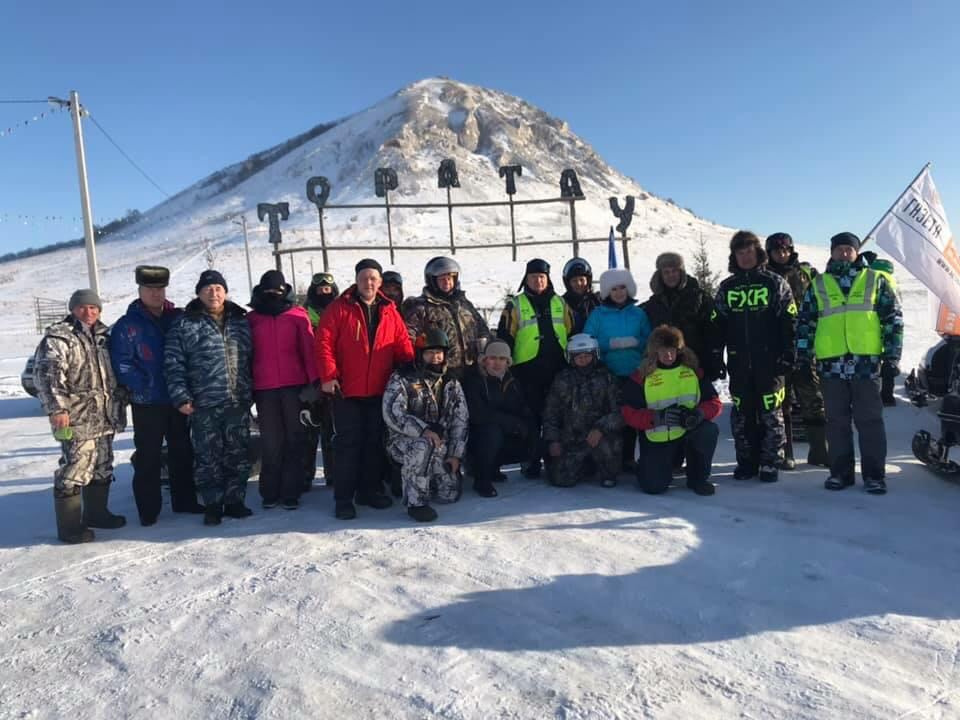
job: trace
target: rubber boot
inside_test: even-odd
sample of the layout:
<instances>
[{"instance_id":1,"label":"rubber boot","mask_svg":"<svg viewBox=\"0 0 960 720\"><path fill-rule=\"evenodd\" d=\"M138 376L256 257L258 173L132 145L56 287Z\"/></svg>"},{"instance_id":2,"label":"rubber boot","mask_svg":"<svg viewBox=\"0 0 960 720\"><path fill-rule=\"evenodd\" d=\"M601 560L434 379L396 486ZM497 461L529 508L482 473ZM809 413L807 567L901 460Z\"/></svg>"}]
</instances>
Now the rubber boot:
<instances>
[{"instance_id":1,"label":"rubber boot","mask_svg":"<svg viewBox=\"0 0 960 720\"><path fill-rule=\"evenodd\" d=\"M83 501L83 521L85 525L92 528L109 529L116 529L122 527L126 524L125 516L112 514L107 508L107 504L110 490L110 484L91 484L83 487L82 495Z\"/></svg>"},{"instance_id":2,"label":"rubber boot","mask_svg":"<svg viewBox=\"0 0 960 720\"><path fill-rule=\"evenodd\" d=\"M826 439L825 426L821 425L807 425L807 434L809 446L807 461L809 465L824 467L829 467L829 462Z\"/></svg>"},{"instance_id":3,"label":"rubber boot","mask_svg":"<svg viewBox=\"0 0 960 720\"><path fill-rule=\"evenodd\" d=\"M82 499L80 493L66 497L54 496L58 538L64 543L75 544L90 542L94 540L94 533L82 523Z\"/></svg>"}]
</instances>

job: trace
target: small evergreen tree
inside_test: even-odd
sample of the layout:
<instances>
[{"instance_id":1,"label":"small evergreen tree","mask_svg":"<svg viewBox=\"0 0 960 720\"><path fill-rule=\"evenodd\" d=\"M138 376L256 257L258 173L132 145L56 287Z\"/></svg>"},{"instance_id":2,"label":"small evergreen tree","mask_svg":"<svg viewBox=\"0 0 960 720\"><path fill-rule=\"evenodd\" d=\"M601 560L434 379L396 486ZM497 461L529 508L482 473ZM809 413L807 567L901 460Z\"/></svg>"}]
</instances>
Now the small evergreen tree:
<instances>
[{"instance_id":1,"label":"small evergreen tree","mask_svg":"<svg viewBox=\"0 0 960 720\"><path fill-rule=\"evenodd\" d=\"M719 279L718 275L711 270L705 241L702 232L699 236L698 248L694 255L694 263L693 274L703 290L711 296L715 294Z\"/></svg>"}]
</instances>

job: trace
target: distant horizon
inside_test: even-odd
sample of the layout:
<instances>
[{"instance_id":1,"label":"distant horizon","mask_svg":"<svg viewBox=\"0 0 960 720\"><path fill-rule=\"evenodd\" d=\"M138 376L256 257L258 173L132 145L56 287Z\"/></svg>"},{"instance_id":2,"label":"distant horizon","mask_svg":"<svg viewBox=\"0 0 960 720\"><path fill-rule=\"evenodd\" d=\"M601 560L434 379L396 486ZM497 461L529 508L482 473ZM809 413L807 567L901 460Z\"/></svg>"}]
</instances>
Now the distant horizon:
<instances>
[{"instance_id":1,"label":"distant horizon","mask_svg":"<svg viewBox=\"0 0 960 720\"><path fill-rule=\"evenodd\" d=\"M360 24L349 7L324 8L296 0L285 7L282 34L263 26L255 3L239 0L228 17L194 4L148 14L138 9L81 8L55 0L45 23L37 24L33 8L19 5L8 10L9 41L0 50L0 62L20 69L7 79L0 101L63 98L74 88L98 125L84 122L94 221L102 225L134 209L145 212L205 177L313 127L358 113L416 81L440 76L513 94L568 123L607 163L659 197L670 199L717 224L751 229L762 236L785 230L799 243L818 246L843 229L863 237L928 160L948 215L960 202L960 160L954 135L960 113L960 97L944 89L960 86L951 29L958 26L960 7L940 0L913 6L855 3L775 7L755 2L732 8L692 0L639 11L633 3L593 10L565 2L514 4L491 2L467 24L452 24L449 5L428 2L410 8L375 2ZM69 114L39 104L0 103L0 254L83 237ZM75 53L77 38L108 37Z\"/></svg>"}]
</instances>

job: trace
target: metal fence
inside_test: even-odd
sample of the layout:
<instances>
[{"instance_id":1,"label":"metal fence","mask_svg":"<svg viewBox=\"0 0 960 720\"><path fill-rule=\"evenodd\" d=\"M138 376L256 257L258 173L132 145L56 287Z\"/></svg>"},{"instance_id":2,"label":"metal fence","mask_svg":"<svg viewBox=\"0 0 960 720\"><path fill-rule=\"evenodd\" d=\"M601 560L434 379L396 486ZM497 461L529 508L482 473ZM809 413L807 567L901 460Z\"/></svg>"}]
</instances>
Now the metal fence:
<instances>
[{"instance_id":1,"label":"metal fence","mask_svg":"<svg viewBox=\"0 0 960 720\"><path fill-rule=\"evenodd\" d=\"M453 159L444 159L438 168L438 187L446 190L446 203L391 203L389 194L400 186L395 170L388 167L378 168L374 175L375 196L383 198L383 203L343 204L327 204L332 186L326 177L311 177L306 184L306 198L317 207L320 233L320 245L300 246L293 248L281 248L282 240L281 221L289 220L289 203L259 203L257 207L258 219L269 222L269 241L272 245L277 268L281 269L282 256L302 252L321 251L324 271L329 271L329 253L335 251L384 250L389 252L391 264L395 263L395 253L400 250L424 250L449 251L452 255L463 249L511 248L513 261L517 260L517 247L572 244L574 256L579 255L580 244L608 242L611 237L582 238L577 234L576 203L586 199L574 169L563 169L559 183L559 197L515 200L517 178L522 176L522 168L519 164L499 167L499 177L504 179L505 200L499 201L453 202L452 190L461 186ZM324 217L326 212L358 209L379 209L385 212L386 245L330 245L324 225ZM404 246L395 244L390 211L398 209L443 209L447 210L449 236L448 243ZM454 227L454 209L503 206L509 210L511 240L486 244L457 242ZM516 215L517 207L562 203L569 205L570 239L518 241ZM609 197L609 205L617 224L624 266L629 269L630 264L628 228L632 220L635 204L634 196L626 196L624 207L620 207L618 197Z\"/></svg>"},{"instance_id":2,"label":"metal fence","mask_svg":"<svg viewBox=\"0 0 960 720\"><path fill-rule=\"evenodd\" d=\"M36 297L34 299L36 326L37 333L40 334L51 324L61 321L68 313L67 305L62 299L58 300Z\"/></svg>"}]
</instances>

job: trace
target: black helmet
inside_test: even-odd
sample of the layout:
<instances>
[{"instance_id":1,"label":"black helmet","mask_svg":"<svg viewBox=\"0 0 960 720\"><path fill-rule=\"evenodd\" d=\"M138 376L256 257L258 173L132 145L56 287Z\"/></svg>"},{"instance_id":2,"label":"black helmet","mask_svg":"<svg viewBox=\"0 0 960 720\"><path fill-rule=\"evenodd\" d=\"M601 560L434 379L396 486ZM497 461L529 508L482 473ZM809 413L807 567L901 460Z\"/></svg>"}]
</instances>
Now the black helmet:
<instances>
[{"instance_id":1,"label":"black helmet","mask_svg":"<svg viewBox=\"0 0 960 720\"><path fill-rule=\"evenodd\" d=\"M385 271L382 275L382 284L392 283L397 284L403 286L403 280L401 275L399 272L391 270L392 271Z\"/></svg>"},{"instance_id":2,"label":"black helmet","mask_svg":"<svg viewBox=\"0 0 960 720\"><path fill-rule=\"evenodd\" d=\"M414 347L418 355L424 350L431 349L441 349L445 351L449 349L449 341L445 332L438 328L434 327L430 327L418 334L415 340Z\"/></svg>"},{"instance_id":3,"label":"black helmet","mask_svg":"<svg viewBox=\"0 0 960 720\"><path fill-rule=\"evenodd\" d=\"M588 282L588 288L592 285L593 279L592 272L592 268L586 259L579 257L574 257L565 263L562 272L562 277L567 290L569 290L569 280L574 277L582 276L587 278Z\"/></svg>"},{"instance_id":4,"label":"black helmet","mask_svg":"<svg viewBox=\"0 0 960 720\"><path fill-rule=\"evenodd\" d=\"M448 274L455 274L456 278L454 286L454 291L460 290L460 277L461 269L458 263L454 259L444 256L437 256L428 261L424 269L424 281L426 286L434 292L442 294L436 282L436 278L441 275Z\"/></svg>"}]
</instances>

